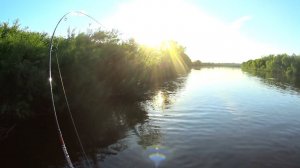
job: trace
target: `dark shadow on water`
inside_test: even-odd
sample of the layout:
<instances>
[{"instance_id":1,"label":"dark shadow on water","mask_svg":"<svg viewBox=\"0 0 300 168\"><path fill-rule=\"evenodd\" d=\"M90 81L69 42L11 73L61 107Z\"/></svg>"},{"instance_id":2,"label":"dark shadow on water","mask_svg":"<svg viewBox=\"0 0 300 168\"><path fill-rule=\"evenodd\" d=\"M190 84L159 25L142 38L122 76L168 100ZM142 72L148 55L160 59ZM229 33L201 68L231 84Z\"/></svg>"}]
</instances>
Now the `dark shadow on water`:
<instances>
[{"instance_id":1,"label":"dark shadow on water","mask_svg":"<svg viewBox=\"0 0 300 168\"><path fill-rule=\"evenodd\" d=\"M138 123L143 123L147 118L147 114L140 107L138 102L134 102L123 100L117 100L107 100L104 102L100 102L98 106L93 108L94 110L85 113L80 111L74 110L74 118L84 146L89 158L93 158L94 161L102 160L108 155L113 155L127 148L125 144L116 144L118 140L124 138L128 130L133 127ZM49 116L38 120L32 120L18 125L12 135L4 141L1 141L1 167L46 167L52 167L48 165L53 165L53 167L62 167L65 163L63 154L59 143L53 116ZM74 163L82 161L79 145L77 140L69 118L63 114L59 114L60 121L62 130L69 153Z\"/></svg>"},{"instance_id":2,"label":"dark shadow on water","mask_svg":"<svg viewBox=\"0 0 300 168\"><path fill-rule=\"evenodd\" d=\"M147 108L153 103L155 96L159 93L163 95L162 103L166 109L174 100L174 94L185 85L186 77L182 77L175 80L167 82L162 86L146 93L140 100L132 100L119 97L103 100L95 101L85 106L80 106L81 108L72 109L73 116L84 147L91 163L96 167L101 167L101 163L107 157L111 155L116 155L120 152L129 148L124 142L120 141L126 137L131 130L139 138L137 143L144 148L154 145L159 144L162 136L159 127L152 124L148 119L148 115ZM62 151L60 146L53 116L49 115L35 120L27 121L16 126L15 130L8 138L0 142L0 155L1 167L28 167L32 168L55 167L65 167L66 165ZM58 114L64 138L71 158L77 167L85 167L86 163L82 156L78 142L70 119L67 113L61 113L67 109L59 109L60 113Z\"/></svg>"}]
</instances>

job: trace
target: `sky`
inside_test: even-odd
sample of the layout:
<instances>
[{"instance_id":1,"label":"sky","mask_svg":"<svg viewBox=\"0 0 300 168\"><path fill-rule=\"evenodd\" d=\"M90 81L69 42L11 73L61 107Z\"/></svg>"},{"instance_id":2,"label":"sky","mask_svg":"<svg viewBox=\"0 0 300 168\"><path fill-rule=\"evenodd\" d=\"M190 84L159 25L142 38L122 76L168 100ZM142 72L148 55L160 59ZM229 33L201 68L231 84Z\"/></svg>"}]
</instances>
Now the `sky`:
<instances>
[{"instance_id":1,"label":"sky","mask_svg":"<svg viewBox=\"0 0 300 168\"><path fill-rule=\"evenodd\" d=\"M70 11L83 11L98 20L104 29L116 29L122 34L121 38L135 38L137 42L147 45L154 46L158 46L163 40L174 40L186 47L186 53L190 56L192 60L200 60L203 62L234 62L238 63L270 54L279 54L283 53L292 54L300 54L300 1L296 0L181 0L111 0L107 1L101 0L53 0L49 1L33 0L1 0L0 22L12 22L18 18L22 27L28 27L30 31L34 31L45 32L51 34L59 19L66 13ZM60 32L67 32L67 26L76 27L76 25L90 25L92 21L87 18L76 16L71 17L59 26Z\"/></svg>"}]
</instances>

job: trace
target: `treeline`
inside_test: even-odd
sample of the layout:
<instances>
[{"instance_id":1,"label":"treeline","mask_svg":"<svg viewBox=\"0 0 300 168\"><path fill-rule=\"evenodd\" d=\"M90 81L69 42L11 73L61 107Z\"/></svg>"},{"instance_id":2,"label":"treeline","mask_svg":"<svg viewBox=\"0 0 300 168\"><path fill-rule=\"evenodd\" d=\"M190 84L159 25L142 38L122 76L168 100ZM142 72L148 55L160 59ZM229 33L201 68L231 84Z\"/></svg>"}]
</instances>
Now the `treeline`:
<instances>
[{"instance_id":1,"label":"treeline","mask_svg":"<svg viewBox=\"0 0 300 168\"><path fill-rule=\"evenodd\" d=\"M251 60L242 63L242 69L246 71L252 70L257 71L265 71L273 73L289 75L290 76L295 76L299 77L300 75L300 56L294 55L296 54L290 55L284 54L281 54L277 55L271 55L263 57L259 59Z\"/></svg>"},{"instance_id":2,"label":"treeline","mask_svg":"<svg viewBox=\"0 0 300 168\"><path fill-rule=\"evenodd\" d=\"M113 31L105 31L99 30L94 32L75 34L70 32L67 38L59 37L55 37L53 56L57 55L59 60L65 87L71 103L71 107L76 109L87 108L96 104L104 98L121 97L128 99L137 99L144 95L151 88L161 85L164 81L169 80L188 73L192 65L190 58L185 53L185 48L173 41L165 42L161 48L151 48L137 44L133 39L125 41L120 39L117 32ZM21 28L16 21L14 24L4 23L0 24L0 86L1 90L0 99L0 120L7 119L16 120L28 118L31 116L47 114L51 111L51 104L48 77L48 69L50 37L44 33L33 32ZM56 60L54 56L53 61L53 80L55 95L55 99L58 103L59 109L63 109L63 96L59 95L61 92L56 65Z\"/></svg>"},{"instance_id":3,"label":"treeline","mask_svg":"<svg viewBox=\"0 0 300 168\"><path fill-rule=\"evenodd\" d=\"M192 65L193 65L194 68L209 67L240 67L241 65L242 64L234 63L211 63L207 62L209 63L202 62L199 60L195 60L197 61L194 61Z\"/></svg>"}]
</instances>

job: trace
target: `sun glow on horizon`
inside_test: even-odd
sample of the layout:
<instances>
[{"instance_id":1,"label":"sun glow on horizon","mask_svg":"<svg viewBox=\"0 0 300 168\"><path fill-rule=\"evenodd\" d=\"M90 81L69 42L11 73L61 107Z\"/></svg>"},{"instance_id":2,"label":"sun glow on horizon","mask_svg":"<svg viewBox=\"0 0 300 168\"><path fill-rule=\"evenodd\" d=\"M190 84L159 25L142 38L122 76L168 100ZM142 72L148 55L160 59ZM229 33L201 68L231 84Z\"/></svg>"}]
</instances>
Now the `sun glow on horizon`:
<instances>
[{"instance_id":1,"label":"sun glow on horizon","mask_svg":"<svg viewBox=\"0 0 300 168\"><path fill-rule=\"evenodd\" d=\"M242 16L229 23L224 22L210 16L188 1L178 0L154 0L150 1L142 0L133 0L120 4L115 13L105 21L105 24L120 30L126 38L133 38L139 43L150 46L156 47L160 46L163 41L174 40L178 42L187 48L187 54L194 60L199 59L206 62L240 62L245 61L254 57L259 57L268 54L279 53L279 50L271 46L261 43L256 42L242 34L240 30L246 22L251 21L252 17L250 16Z\"/></svg>"}]
</instances>

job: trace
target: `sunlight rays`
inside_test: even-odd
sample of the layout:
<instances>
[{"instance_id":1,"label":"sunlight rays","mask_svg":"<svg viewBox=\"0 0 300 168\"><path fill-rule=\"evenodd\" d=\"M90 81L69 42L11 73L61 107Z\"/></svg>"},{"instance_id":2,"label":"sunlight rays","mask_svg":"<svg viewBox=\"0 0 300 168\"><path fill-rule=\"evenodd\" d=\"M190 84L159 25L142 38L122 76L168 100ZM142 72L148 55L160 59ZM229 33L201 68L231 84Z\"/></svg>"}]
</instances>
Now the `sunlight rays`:
<instances>
[{"instance_id":1,"label":"sunlight rays","mask_svg":"<svg viewBox=\"0 0 300 168\"><path fill-rule=\"evenodd\" d=\"M168 42L168 43L167 47L168 46L167 50L170 58L171 58L172 63L175 68L175 69L178 74L182 74L186 73L188 68L187 69L187 65L184 62L183 57L180 55L184 53L179 53L177 48L179 46L176 46L177 44L173 42Z\"/></svg>"}]
</instances>

